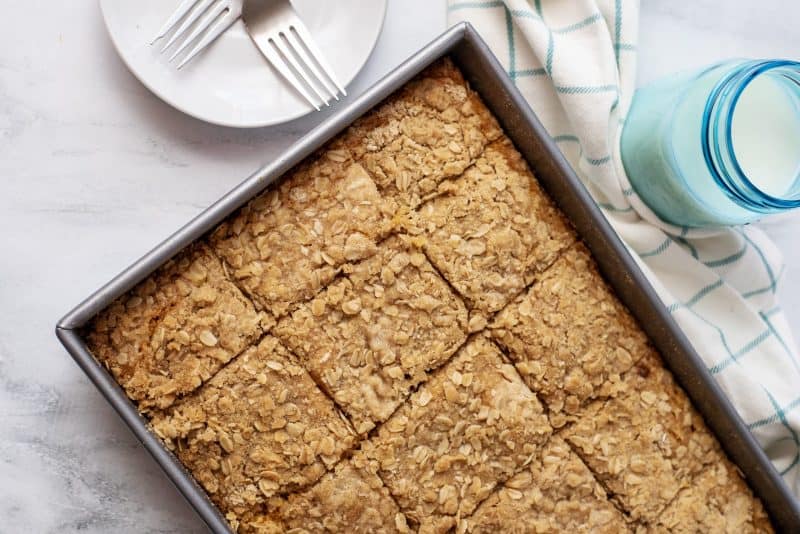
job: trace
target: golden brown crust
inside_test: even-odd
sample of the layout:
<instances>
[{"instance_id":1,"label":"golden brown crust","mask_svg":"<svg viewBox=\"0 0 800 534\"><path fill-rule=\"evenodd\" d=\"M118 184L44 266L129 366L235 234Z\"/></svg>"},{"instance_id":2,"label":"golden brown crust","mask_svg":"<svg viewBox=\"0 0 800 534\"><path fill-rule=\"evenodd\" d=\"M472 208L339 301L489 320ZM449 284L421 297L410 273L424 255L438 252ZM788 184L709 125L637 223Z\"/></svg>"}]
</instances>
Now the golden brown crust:
<instances>
[{"instance_id":1,"label":"golden brown crust","mask_svg":"<svg viewBox=\"0 0 800 534\"><path fill-rule=\"evenodd\" d=\"M446 179L457 177L474 162L487 144L501 135L500 129L493 117L450 61L446 60L437 63L401 89L373 111L355 123L343 137L344 144L350 148L356 160L370 172L384 196L402 209L414 208L436 191L437 186Z\"/></svg>"},{"instance_id":2,"label":"golden brown crust","mask_svg":"<svg viewBox=\"0 0 800 534\"><path fill-rule=\"evenodd\" d=\"M151 419L152 427L204 487L237 533L340 531L369 532L534 532L701 531L716 530L768 532L770 523L640 329L603 280L588 253L483 104L449 60L440 61L227 220L205 241L192 246L97 317L87 332L90 348Z\"/></svg>"},{"instance_id":3,"label":"golden brown crust","mask_svg":"<svg viewBox=\"0 0 800 534\"><path fill-rule=\"evenodd\" d=\"M269 323L227 278L220 262L205 244L200 243L184 251L100 314L89 327L88 338L89 348L98 360L109 368L131 399L137 400L142 411L167 408L179 396L190 393L211 377L227 362L255 341Z\"/></svg>"},{"instance_id":4,"label":"golden brown crust","mask_svg":"<svg viewBox=\"0 0 800 534\"><path fill-rule=\"evenodd\" d=\"M329 283L346 263L362 260L374 254L376 241L387 232L389 222L381 211L382 202L374 183L362 166L354 163L348 150L335 143L324 152L290 173L280 184L257 197L216 230L212 237L212 246L231 268L231 275L256 303L276 317L284 316L292 304L311 298L320 289Z\"/></svg>"},{"instance_id":5,"label":"golden brown crust","mask_svg":"<svg viewBox=\"0 0 800 534\"><path fill-rule=\"evenodd\" d=\"M462 520L458 527L458 532L485 533L507 532L515 534L565 532L612 534L630 532L624 517L608 500L606 494L587 467L560 437L554 436L528 466L509 480L486 500L470 518Z\"/></svg>"},{"instance_id":6,"label":"golden brown crust","mask_svg":"<svg viewBox=\"0 0 800 534\"><path fill-rule=\"evenodd\" d=\"M384 420L406 399L411 388L426 379L426 372L444 363L466 339L467 314L463 304L436 273L423 254L409 244L407 238L393 237L381 244L376 255L355 266L346 277L336 281L314 299L280 322L273 332L292 350L299 355L303 364L349 416L358 432L365 433Z\"/></svg>"},{"instance_id":7,"label":"golden brown crust","mask_svg":"<svg viewBox=\"0 0 800 534\"><path fill-rule=\"evenodd\" d=\"M709 467L692 481L691 485L680 492L677 497L660 516L657 525L651 531L659 533L693 534L697 533L718 532L728 534L744 534L769 533L773 531L762 505L752 494L732 464L721 455L717 462Z\"/></svg>"},{"instance_id":8,"label":"golden brown crust","mask_svg":"<svg viewBox=\"0 0 800 534\"><path fill-rule=\"evenodd\" d=\"M354 445L355 437L329 399L319 390L306 372L274 337L266 336L257 347L251 348L223 369L193 395L179 401L167 413L153 417L152 426L206 490L223 512L238 516L263 507L267 499L279 493L298 489L314 483Z\"/></svg>"},{"instance_id":9,"label":"golden brown crust","mask_svg":"<svg viewBox=\"0 0 800 534\"><path fill-rule=\"evenodd\" d=\"M369 461L363 454L357 453L354 457L337 465L334 471L328 473L311 489L290 496L276 505L276 510L272 515L272 522L279 522L286 531L316 533L346 532L355 534L406 533L411 532L404 516L376 473L377 465L375 461Z\"/></svg>"},{"instance_id":10,"label":"golden brown crust","mask_svg":"<svg viewBox=\"0 0 800 534\"><path fill-rule=\"evenodd\" d=\"M445 532L456 525L458 519L472 513L480 502L490 494L493 488L522 467L540 448L552 431L537 399L524 384L512 366L504 362L497 348L482 336L469 341L446 366L440 369L379 429L376 438L362 445L368 457L379 461L379 474L409 519L420 525L420 532Z\"/></svg>"},{"instance_id":11,"label":"golden brown crust","mask_svg":"<svg viewBox=\"0 0 800 534\"><path fill-rule=\"evenodd\" d=\"M654 521L681 489L688 486L693 477L720 457L719 447L684 393L675 383L658 356L652 355L644 358L622 377L614 397L606 401L596 401L578 412L576 422L566 427L561 435L576 451L604 485L614 494L614 498L635 520Z\"/></svg>"},{"instance_id":12,"label":"golden brown crust","mask_svg":"<svg viewBox=\"0 0 800 534\"><path fill-rule=\"evenodd\" d=\"M587 401L608 395L614 383L642 357L653 352L646 337L630 314L614 295L600 275L587 249L580 243L571 248L550 268L540 276L529 290L498 314L490 326L492 337L505 349L528 385L547 403L553 425L559 427L565 422L564 414L575 414Z\"/></svg>"},{"instance_id":13,"label":"golden brown crust","mask_svg":"<svg viewBox=\"0 0 800 534\"><path fill-rule=\"evenodd\" d=\"M414 216L414 231L425 237L425 252L438 269L467 301L473 314L470 325L473 330L482 330L488 317L501 309L533 281L534 276L552 264L562 252L574 242L575 237L567 222L541 190L524 162L508 140L504 138L488 147L476 163L459 179L447 184L443 194L423 205Z\"/></svg>"},{"instance_id":14,"label":"golden brown crust","mask_svg":"<svg viewBox=\"0 0 800 534\"><path fill-rule=\"evenodd\" d=\"M286 534L287 530L281 519L273 514L255 513L248 512L240 516L230 513L226 518L234 532L238 534Z\"/></svg>"}]
</instances>

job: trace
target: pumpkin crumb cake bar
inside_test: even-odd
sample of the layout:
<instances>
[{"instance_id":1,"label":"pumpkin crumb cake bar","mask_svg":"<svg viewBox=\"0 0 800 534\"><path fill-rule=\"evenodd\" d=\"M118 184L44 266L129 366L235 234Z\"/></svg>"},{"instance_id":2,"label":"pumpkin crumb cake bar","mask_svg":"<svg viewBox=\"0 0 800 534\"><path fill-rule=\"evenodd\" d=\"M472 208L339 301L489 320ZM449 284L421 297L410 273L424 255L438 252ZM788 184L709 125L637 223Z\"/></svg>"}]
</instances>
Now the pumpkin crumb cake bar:
<instances>
[{"instance_id":1,"label":"pumpkin crumb cake bar","mask_svg":"<svg viewBox=\"0 0 800 534\"><path fill-rule=\"evenodd\" d=\"M553 436L542 450L525 468L503 484L501 488L482 503L474 515L460 523L458 531L474 533L519 532L523 531L522 525L531 532L585 531L601 534L612 534L632 532L623 514L609 502L607 494L586 466L561 438Z\"/></svg>"},{"instance_id":2,"label":"pumpkin crumb cake bar","mask_svg":"<svg viewBox=\"0 0 800 534\"><path fill-rule=\"evenodd\" d=\"M389 219L382 211L383 204L373 181L361 165L353 161L350 151L341 146L334 146L292 171L282 183L248 204L228 221L223 223L211 237L211 246L229 267L232 279L251 297L258 308L267 311L274 317L285 315L291 305L310 297L333 280L344 264L369 257L376 252L376 242L388 229Z\"/></svg>"},{"instance_id":3,"label":"pumpkin crumb cake bar","mask_svg":"<svg viewBox=\"0 0 800 534\"><path fill-rule=\"evenodd\" d=\"M623 375L615 393L609 400L599 400L587 406L561 434L613 495L612 499L620 505L632 518L649 523L655 521L681 489L692 485L694 478L708 466L721 461L724 457L718 445L687 398L663 367L659 357L654 354L642 360Z\"/></svg>"},{"instance_id":4,"label":"pumpkin crumb cake bar","mask_svg":"<svg viewBox=\"0 0 800 534\"><path fill-rule=\"evenodd\" d=\"M310 302L304 304L290 316L279 322L274 332L304 363L314 378L348 415L359 433L365 433L388 418L407 397L411 388L425 380L426 373L445 362L466 339L467 313L464 305L439 276L422 253L409 244L408 238L391 237L383 243L376 255L353 267L347 275L333 283Z\"/></svg>"},{"instance_id":5,"label":"pumpkin crumb cake bar","mask_svg":"<svg viewBox=\"0 0 800 534\"><path fill-rule=\"evenodd\" d=\"M264 506L267 499L277 494L308 486L324 475L355 444L355 435L328 398L318 390L308 374L276 339L268 335L255 347L249 349L209 381L194 395L178 401L167 412L152 417L152 426L209 493L220 508L237 516Z\"/></svg>"},{"instance_id":6,"label":"pumpkin crumb cake bar","mask_svg":"<svg viewBox=\"0 0 800 534\"><path fill-rule=\"evenodd\" d=\"M664 511L652 531L658 533L674 532L678 533L709 532L720 530L723 525L725 532L735 533L744 532L763 532L771 530L768 518L758 502L753 499L734 466L725 458L719 460L694 479L691 486L683 489L674 500Z\"/></svg>"},{"instance_id":7,"label":"pumpkin crumb cake bar","mask_svg":"<svg viewBox=\"0 0 800 534\"><path fill-rule=\"evenodd\" d=\"M506 137L487 147L481 157L458 179L440 188L440 194L416 211L412 224L413 231L424 236L424 250L431 260L471 307L470 330L483 330L489 317L501 309L533 281L535 275L546 269L576 239L563 216L535 182L525 162Z\"/></svg>"},{"instance_id":8,"label":"pumpkin crumb cake bar","mask_svg":"<svg viewBox=\"0 0 800 534\"><path fill-rule=\"evenodd\" d=\"M87 328L88 346L149 420L153 430L205 490L236 533L399 532L772 532L768 517L629 313L604 281L592 257L482 102L450 61L442 59L315 154L97 316Z\"/></svg>"},{"instance_id":9,"label":"pumpkin crumb cake bar","mask_svg":"<svg viewBox=\"0 0 800 534\"><path fill-rule=\"evenodd\" d=\"M382 532L412 533L404 515L377 474L377 462L366 458L363 454L358 453L351 458L343 461L311 488L273 501L273 511L269 514L254 518L248 523L244 523L243 532L347 532L368 534Z\"/></svg>"},{"instance_id":10,"label":"pumpkin crumb cake bar","mask_svg":"<svg viewBox=\"0 0 800 534\"><path fill-rule=\"evenodd\" d=\"M481 335L472 340L409 399L378 431L375 437L364 445L367 456L379 460L379 474L411 521L419 525L420 532L446 532L457 525L459 519L470 515L497 485L525 466L538 451L553 431L537 398L524 384L514 368L504 360L498 348Z\"/></svg>"},{"instance_id":11,"label":"pumpkin crumb cake bar","mask_svg":"<svg viewBox=\"0 0 800 534\"><path fill-rule=\"evenodd\" d=\"M110 370L131 399L138 401L140 409L167 408L179 396L189 394L221 369L225 364L258 339L272 323L269 317L257 311L253 305L229 279L221 262L205 244L199 244L184 251L124 297L118 300L98 317L88 335L88 343L91 350Z\"/></svg>"},{"instance_id":12,"label":"pumpkin crumb cake bar","mask_svg":"<svg viewBox=\"0 0 800 534\"><path fill-rule=\"evenodd\" d=\"M491 335L505 350L526 382L547 404L552 422L558 427L590 400L608 395L620 376L653 350L630 314L615 297L596 269L588 251L581 243L565 252L527 291L499 313L490 326Z\"/></svg>"},{"instance_id":13,"label":"pumpkin crumb cake bar","mask_svg":"<svg viewBox=\"0 0 800 534\"><path fill-rule=\"evenodd\" d=\"M494 117L482 103L477 94L470 90L462 75L451 62L439 62L427 70L426 74L410 82L389 100L365 117L357 121L343 136L344 144L349 147L356 160L369 171L377 186L395 209L414 209L436 192L440 184L449 179L458 177L480 157L487 144L501 137L502 133Z\"/></svg>"}]
</instances>

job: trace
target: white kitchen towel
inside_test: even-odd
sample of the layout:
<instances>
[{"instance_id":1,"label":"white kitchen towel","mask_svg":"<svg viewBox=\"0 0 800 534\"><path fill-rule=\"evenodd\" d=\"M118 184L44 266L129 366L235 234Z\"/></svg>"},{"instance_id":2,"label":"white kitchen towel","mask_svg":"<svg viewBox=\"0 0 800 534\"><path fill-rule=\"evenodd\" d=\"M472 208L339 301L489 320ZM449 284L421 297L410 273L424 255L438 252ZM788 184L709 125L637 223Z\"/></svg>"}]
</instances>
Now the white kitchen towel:
<instances>
[{"instance_id":1,"label":"white kitchen towel","mask_svg":"<svg viewBox=\"0 0 800 534\"><path fill-rule=\"evenodd\" d=\"M639 0L527 0L479 1L448 0L448 22L470 21L488 43L594 197L637 260L677 323L681 326L711 372L796 495L800 495L800 360L788 325L776 299L776 287L782 275L782 255L762 232L752 225L713 233L672 226L660 221L633 190L625 174L620 155L620 133L635 90Z\"/></svg>"}]
</instances>

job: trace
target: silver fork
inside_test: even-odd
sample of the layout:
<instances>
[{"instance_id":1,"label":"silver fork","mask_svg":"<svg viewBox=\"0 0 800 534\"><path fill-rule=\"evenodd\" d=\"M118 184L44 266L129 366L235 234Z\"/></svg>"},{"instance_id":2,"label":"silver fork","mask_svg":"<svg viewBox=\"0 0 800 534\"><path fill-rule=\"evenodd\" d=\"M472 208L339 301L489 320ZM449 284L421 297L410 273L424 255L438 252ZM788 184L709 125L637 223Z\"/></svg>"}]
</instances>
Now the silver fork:
<instances>
[{"instance_id":1,"label":"silver fork","mask_svg":"<svg viewBox=\"0 0 800 534\"><path fill-rule=\"evenodd\" d=\"M262 53L286 80L319 112L321 105L329 106L332 99L339 100L339 94L346 96L346 91L337 78L289 0L183 0L159 31L151 44L169 35L162 52L177 44L169 59L171 62L192 44L195 44L177 65L180 69L222 34L241 16L252 39Z\"/></svg>"},{"instance_id":2,"label":"silver fork","mask_svg":"<svg viewBox=\"0 0 800 534\"><path fill-rule=\"evenodd\" d=\"M174 29L161 51L163 53L173 45L177 43L177 47L170 56L169 61L173 60L196 41L195 45L184 57L176 67L180 69L215 40L231 26L241 15L243 7L243 0L183 0L159 31L151 43L152 44L166 36Z\"/></svg>"},{"instance_id":3,"label":"silver fork","mask_svg":"<svg viewBox=\"0 0 800 534\"><path fill-rule=\"evenodd\" d=\"M320 110L320 103L329 107L331 99L339 100L339 94L346 96L346 91L336 78L333 70L329 65L289 0L245 0L242 17L249 34L262 53L281 74L316 110ZM318 99L313 99L312 92Z\"/></svg>"}]
</instances>

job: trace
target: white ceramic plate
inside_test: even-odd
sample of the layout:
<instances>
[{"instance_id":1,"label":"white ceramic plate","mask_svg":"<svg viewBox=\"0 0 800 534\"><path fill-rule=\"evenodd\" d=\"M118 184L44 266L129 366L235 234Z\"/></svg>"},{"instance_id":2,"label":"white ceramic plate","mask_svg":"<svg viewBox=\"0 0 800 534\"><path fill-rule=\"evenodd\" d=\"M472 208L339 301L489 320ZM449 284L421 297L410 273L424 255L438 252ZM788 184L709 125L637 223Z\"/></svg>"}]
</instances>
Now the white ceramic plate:
<instances>
[{"instance_id":1,"label":"white ceramic plate","mask_svg":"<svg viewBox=\"0 0 800 534\"><path fill-rule=\"evenodd\" d=\"M257 127L278 124L297 118L313 111L312 107L284 81L259 52L246 33L243 23L238 21L212 45L179 71L167 61L169 54L160 55L160 41L151 47L151 40L178 4L180 0L99 0L109 33L120 56L134 74L149 89L170 105L194 117L215 124L236 127ZM342 83L349 84L364 65L377 41L386 11L386 0L293 0L294 5Z\"/></svg>"}]
</instances>

